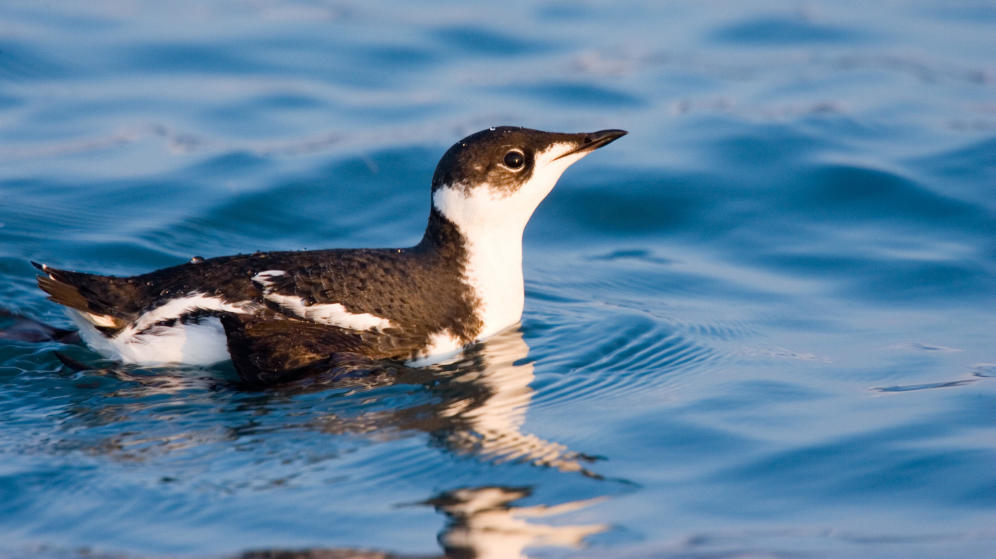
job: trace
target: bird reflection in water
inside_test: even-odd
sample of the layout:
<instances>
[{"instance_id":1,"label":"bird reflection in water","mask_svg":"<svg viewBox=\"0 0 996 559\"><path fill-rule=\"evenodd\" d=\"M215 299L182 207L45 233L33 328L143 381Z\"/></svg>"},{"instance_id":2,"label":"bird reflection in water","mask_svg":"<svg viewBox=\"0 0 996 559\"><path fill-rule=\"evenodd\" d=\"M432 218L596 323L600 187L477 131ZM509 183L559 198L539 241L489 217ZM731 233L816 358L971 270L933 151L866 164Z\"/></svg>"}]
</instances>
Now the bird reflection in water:
<instances>
[{"instance_id":1,"label":"bird reflection in water","mask_svg":"<svg viewBox=\"0 0 996 559\"><path fill-rule=\"evenodd\" d=\"M385 428L407 431L416 430L428 433L435 443L454 453L472 455L492 463L516 461L599 477L584 466L595 458L571 450L563 445L521 431L533 395L534 365L526 359L529 349L519 330L502 333L465 352L459 360L443 365L419 369L399 367L384 371L365 371L352 378L345 378L342 371L337 372L333 381L341 386L345 382L370 385L407 383L423 385L431 395L430 399L414 406L371 412L360 417L345 417L329 414L318 419L323 431L335 433L340 432L374 431ZM313 390L324 381L312 378L281 390Z\"/></svg>"},{"instance_id":2,"label":"bird reflection in water","mask_svg":"<svg viewBox=\"0 0 996 559\"><path fill-rule=\"evenodd\" d=\"M596 458L569 449L564 445L521 431L533 395L534 365L525 359L530 349L517 329L499 335L464 352L456 361L420 369L391 364L372 366L370 361L341 362L332 370L284 384L244 391L217 377L176 372L118 368L92 369L61 354L59 358L77 372L76 385L81 388L106 389L107 380L119 381L112 391L102 394L96 406L93 397L85 397L85 404L68 408L78 421L92 425L136 420L138 413L169 430L160 446L155 445L155 429L141 433L141 444L134 445L119 434L112 435L115 440L95 444L92 439L83 444L99 447L101 454L121 449L121 459L142 460L132 450L168 452L217 439L240 439L257 433L265 422L267 432L294 429L363 436L378 440L428 433L430 444L456 454L474 456L489 463L522 462L598 478L587 466ZM157 411L165 395L171 402L200 407L205 416L197 420ZM183 419L188 431L180 433L162 422ZM399 387L407 389L406 398L385 390ZM242 424L231 425L231 418L242 418ZM219 431L219 423L227 423L227 428ZM311 396L328 397L315 402ZM127 407L115 404L126 399ZM384 399L390 405L377 405ZM292 409L294 414L280 413Z\"/></svg>"},{"instance_id":3,"label":"bird reflection in water","mask_svg":"<svg viewBox=\"0 0 996 559\"><path fill-rule=\"evenodd\" d=\"M604 499L600 498L569 502L558 505L512 506L514 502L531 494L530 488L494 487L479 487L451 490L427 502L447 516L448 523L438 538L447 557L464 557L480 559L500 559L525 557L526 548L542 546L580 547L586 537L606 531L609 526L602 524L574 525L553 525L527 522L527 518L537 518L576 511Z\"/></svg>"},{"instance_id":4,"label":"bird reflection in water","mask_svg":"<svg viewBox=\"0 0 996 559\"><path fill-rule=\"evenodd\" d=\"M587 537L606 531L609 527L604 524L564 525L551 525L526 520L573 512L603 499L599 498L571 502L555 505L515 506L515 502L530 495L532 489L525 487L484 486L458 489L445 492L421 504L430 505L447 517L446 524L437 538L443 550L441 555L416 556L369 550L344 549L252 550L239 555L237 559L333 559L346 558L371 559L403 558L500 559L528 558L526 549L538 547L581 547Z\"/></svg>"}]
</instances>

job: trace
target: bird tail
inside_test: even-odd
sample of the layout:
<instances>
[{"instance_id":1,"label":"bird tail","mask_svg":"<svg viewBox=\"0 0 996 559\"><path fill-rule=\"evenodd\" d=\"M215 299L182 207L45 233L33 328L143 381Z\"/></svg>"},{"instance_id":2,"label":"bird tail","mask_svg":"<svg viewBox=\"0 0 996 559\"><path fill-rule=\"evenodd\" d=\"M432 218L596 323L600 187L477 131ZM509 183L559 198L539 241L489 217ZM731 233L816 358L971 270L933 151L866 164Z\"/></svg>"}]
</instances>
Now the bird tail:
<instances>
[{"instance_id":1,"label":"bird tail","mask_svg":"<svg viewBox=\"0 0 996 559\"><path fill-rule=\"evenodd\" d=\"M48 294L50 300L75 310L81 317L106 334L113 334L122 329L132 321L138 310L133 308L138 298L139 288L128 278L113 277L54 269L46 265L32 262L33 266L43 273L37 277L38 286Z\"/></svg>"}]
</instances>

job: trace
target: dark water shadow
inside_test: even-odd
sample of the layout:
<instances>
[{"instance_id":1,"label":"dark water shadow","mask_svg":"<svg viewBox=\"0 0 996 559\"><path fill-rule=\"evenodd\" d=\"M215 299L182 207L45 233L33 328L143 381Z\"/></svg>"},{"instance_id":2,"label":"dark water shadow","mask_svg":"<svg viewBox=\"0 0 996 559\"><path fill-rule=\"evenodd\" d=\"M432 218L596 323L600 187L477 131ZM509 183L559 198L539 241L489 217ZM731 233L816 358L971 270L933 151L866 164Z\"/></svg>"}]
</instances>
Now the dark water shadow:
<instances>
[{"instance_id":1,"label":"dark water shadow","mask_svg":"<svg viewBox=\"0 0 996 559\"><path fill-rule=\"evenodd\" d=\"M0 340L6 340L36 343L51 341L69 344L77 344L82 343L77 331L57 328L43 323L28 317L0 308Z\"/></svg>"}]
</instances>

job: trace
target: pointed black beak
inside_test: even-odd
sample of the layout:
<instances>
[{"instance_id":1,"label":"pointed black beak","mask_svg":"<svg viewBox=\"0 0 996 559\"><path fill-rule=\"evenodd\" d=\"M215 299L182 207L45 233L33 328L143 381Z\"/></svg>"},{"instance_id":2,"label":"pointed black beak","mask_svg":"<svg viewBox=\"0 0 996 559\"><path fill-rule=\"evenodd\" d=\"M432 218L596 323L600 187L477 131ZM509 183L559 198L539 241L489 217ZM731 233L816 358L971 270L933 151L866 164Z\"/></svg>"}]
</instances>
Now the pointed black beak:
<instances>
[{"instance_id":1,"label":"pointed black beak","mask_svg":"<svg viewBox=\"0 0 996 559\"><path fill-rule=\"evenodd\" d=\"M570 155L582 152L589 152L604 146L627 134L627 131L618 129L609 129L585 134L579 134L580 140L578 147L568 152L557 157L557 159Z\"/></svg>"}]
</instances>

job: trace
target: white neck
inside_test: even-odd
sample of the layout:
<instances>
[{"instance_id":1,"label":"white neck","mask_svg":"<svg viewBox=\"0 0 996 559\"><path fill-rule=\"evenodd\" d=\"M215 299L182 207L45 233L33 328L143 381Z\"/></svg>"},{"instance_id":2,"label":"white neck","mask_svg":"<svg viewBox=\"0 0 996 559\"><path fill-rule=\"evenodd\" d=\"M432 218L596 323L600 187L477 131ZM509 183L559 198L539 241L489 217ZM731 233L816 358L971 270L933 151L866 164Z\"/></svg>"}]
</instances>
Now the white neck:
<instances>
[{"instance_id":1,"label":"white neck","mask_svg":"<svg viewBox=\"0 0 996 559\"><path fill-rule=\"evenodd\" d=\"M465 239L468 260L463 280L475 293L480 303L478 314L483 324L478 339L483 339L517 323L521 317L524 305L524 289L522 269L522 234L534 210L552 189L565 169L587 153L560 156L575 147L568 144L555 144L536 155L535 169L527 182L512 192L482 184L472 186L457 184L438 187L433 194L433 206L448 220L455 225Z\"/></svg>"},{"instance_id":2,"label":"white neck","mask_svg":"<svg viewBox=\"0 0 996 559\"><path fill-rule=\"evenodd\" d=\"M507 215L503 218L488 209L494 210L494 199L485 187L468 194L461 188L444 187L437 190L433 197L433 203L459 230L465 243L467 261L462 280L474 293L479 303L477 310L482 327L477 339L484 339L520 321L524 305L524 289L522 267L522 238L527 219L509 219Z\"/></svg>"},{"instance_id":3,"label":"white neck","mask_svg":"<svg viewBox=\"0 0 996 559\"><path fill-rule=\"evenodd\" d=\"M522 266L522 229L515 230L501 230L485 237L477 236L473 240L467 239L468 261L464 276L464 282L474 290L480 302L479 315L482 321L482 329L478 339L484 339L518 322L521 318L524 306L524 286Z\"/></svg>"}]
</instances>

